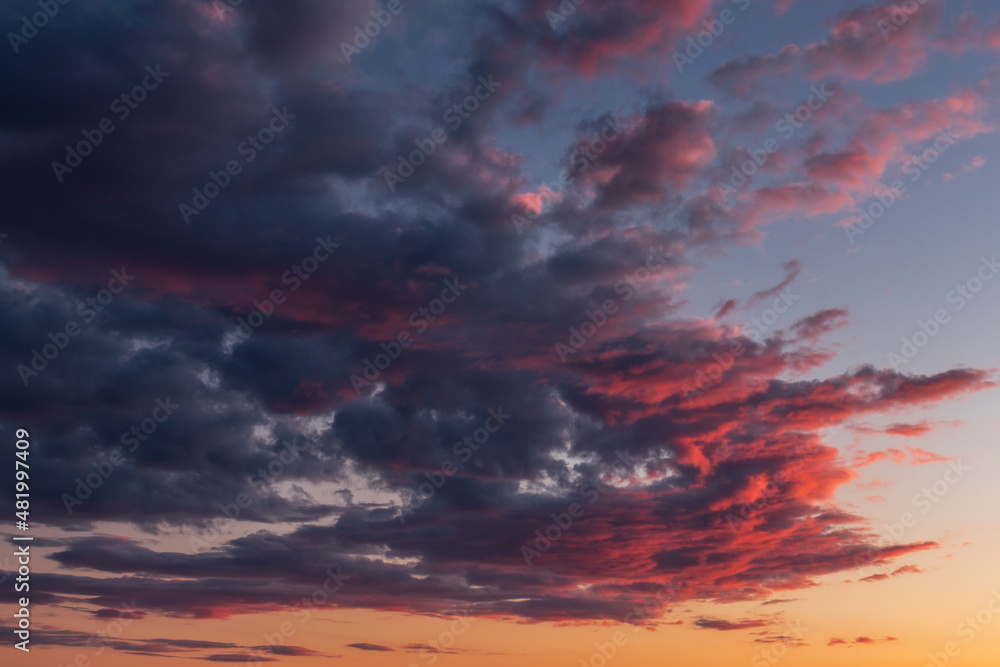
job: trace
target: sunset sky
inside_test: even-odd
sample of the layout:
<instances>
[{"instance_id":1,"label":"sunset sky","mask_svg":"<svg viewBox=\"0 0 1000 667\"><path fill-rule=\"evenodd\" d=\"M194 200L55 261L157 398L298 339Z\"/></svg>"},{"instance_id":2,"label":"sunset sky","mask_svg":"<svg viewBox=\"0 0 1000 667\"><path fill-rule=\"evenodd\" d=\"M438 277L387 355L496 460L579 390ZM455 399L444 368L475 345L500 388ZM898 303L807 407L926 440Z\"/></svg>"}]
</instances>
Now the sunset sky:
<instances>
[{"instance_id":1,"label":"sunset sky","mask_svg":"<svg viewBox=\"0 0 1000 667\"><path fill-rule=\"evenodd\" d=\"M4 445L2 589L3 664L153 667L200 663L409 666L996 667L1000 654L1000 509L997 504L1000 265L1000 5L984 0L867 2L772 0L17 0L3 3L0 81L0 294L5 324L0 330L0 440ZM14 464L18 428L30 433L30 530L15 530ZM15 593L15 536L31 536L30 593ZM15 649L14 612L30 597L30 653Z\"/></svg>"}]
</instances>

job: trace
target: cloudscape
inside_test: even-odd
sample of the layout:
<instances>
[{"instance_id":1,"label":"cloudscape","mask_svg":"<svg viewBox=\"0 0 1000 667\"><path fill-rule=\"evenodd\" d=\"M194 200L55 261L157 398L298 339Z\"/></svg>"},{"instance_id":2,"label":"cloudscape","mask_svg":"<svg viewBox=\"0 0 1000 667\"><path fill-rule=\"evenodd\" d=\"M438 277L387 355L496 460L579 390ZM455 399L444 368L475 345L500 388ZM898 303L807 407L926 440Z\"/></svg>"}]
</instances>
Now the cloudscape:
<instances>
[{"instance_id":1,"label":"cloudscape","mask_svg":"<svg viewBox=\"0 0 1000 667\"><path fill-rule=\"evenodd\" d=\"M0 302L3 308L0 431L5 459L2 595L5 664L145 667L200 662L427 667L431 665L994 666L1000 652L1000 582L996 498L999 299L997 206L1000 9L987 1L740 0L19 0L4 3L0 122Z\"/></svg>"}]
</instances>

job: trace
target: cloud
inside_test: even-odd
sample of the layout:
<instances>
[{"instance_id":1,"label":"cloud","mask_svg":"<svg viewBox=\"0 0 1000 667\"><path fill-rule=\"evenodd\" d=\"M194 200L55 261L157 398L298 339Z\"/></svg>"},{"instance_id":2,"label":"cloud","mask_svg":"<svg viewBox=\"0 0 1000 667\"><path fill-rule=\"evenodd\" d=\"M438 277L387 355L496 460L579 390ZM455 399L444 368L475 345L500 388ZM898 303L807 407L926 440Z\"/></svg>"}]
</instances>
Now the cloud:
<instances>
[{"instance_id":1,"label":"cloud","mask_svg":"<svg viewBox=\"0 0 1000 667\"><path fill-rule=\"evenodd\" d=\"M268 662L277 660L264 654L268 653L292 657L297 656L324 656L324 654L305 647L290 645L243 646L237 643L169 638L137 639L112 639L103 635L73 631L48 629L37 631L39 640L44 641L46 645L96 648L101 650L105 647L128 654L167 657L184 657L216 662L241 662L255 660ZM221 649L244 649L248 651L232 653L215 653L203 655L192 655L198 652Z\"/></svg>"},{"instance_id":2,"label":"cloud","mask_svg":"<svg viewBox=\"0 0 1000 667\"><path fill-rule=\"evenodd\" d=\"M849 648L855 645L868 645L883 642L897 641L897 637L886 636L881 639L874 639L868 636L858 636L853 641L840 638L832 638L827 642L827 646L844 645L849 647Z\"/></svg>"},{"instance_id":3,"label":"cloud","mask_svg":"<svg viewBox=\"0 0 1000 667\"><path fill-rule=\"evenodd\" d=\"M808 644L797 637L784 634L773 634L765 631L765 636L757 637L753 640L753 643L762 644L781 644L785 646L799 647L808 646Z\"/></svg>"},{"instance_id":4,"label":"cloud","mask_svg":"<svg viewBox=\"0 0 1000 667\"><path fill-rule=\"evenodd\" d=\"M775 15L781 16L785 14L790 8L794 4L795 0L777 0L775 4Z\"/></svg>"},{"instance_id":5,"label":"cloud","mask_svg":"<svg viewBox=\"0 0 1000 667\"><path fill-rule=\"evenodd\" d=\"M250 661L273 662L278 662L276 658L251 654L239 653L231 654L214 654L203 657L202 660L216 662L240 662L245 663Z\"/></svg>"},{"instance_id":6,"label":"cloud","mask_svg":"<svg viewBox=\"0 0 1000 667\"><path fill-rule=\"evenodd\" d=\"M824 420L881 410L905 400L931 401L985 382L984 374L966 370L922 378L864 369L831 381L776 384L761 396L752 439L738 407L724 394L690 414L713 414L713 421L695 420L703 432L675 431L673 452L665 460L645 432L663 434L670 423L645 408L645 394L628 395L601 376L592 385L591 396L615 397L617 427L628 433L628 444L613 439L604 450L607 463L582 470L583 479L600 483L594 504L571 485L563 494L517 496L514 486L492 477L531 457L508 458L503 447L480 450L485 467L476 477L450 479L423 509L403 526L391 509L345 508L332 526L303 526L282 537L264 532L224 543L220 549L199 554L161 553L133 541L96 536L59 541L53 557L66 574L38 574L46 590L78 596L111 609L121 600L142 599L144 610L209 618L288 604L312 592L328 568L340 566L353 576L337 593L337 604L429 612L444 603L453 609L545 619L622 617L635 603L640 570L655 567L658 577L683 575L687 583L681 598L745 599L809 585L813 576L851 568L867 544L847 527L858 517L814 509L852 474L836 465L836 454L801 429L817 428ZM575 500L588 508L588 517L558 544L559 559L541 555L528 569L519 547L530 544L538 519L561 511ZM754 470L784 470L786 484L735 534L724 520L745 502L744 486L733 483ZM636 570L609 577L600 563L621 557L603 526L613 525L643 536L629 552ZM539 400L527 398L503 406L512 415L510 439L541 429ZM616 449L629 451L649 479L631 488L608 487ZM517 501L524 509L520 517L488 512L464 518L452 508L501 506ZM419 562L416 568L368 560L366 554L385 546ZM703 444L704 432L745 444L729 458ZM464 535L462 550L429 538L444 521ZM881 552L883 562L933 544L899 545ZM453 576L463 562L478 562L476 572L467 571L468 586L455 586ZM131 576L94 579L68 572L84 567ZM346 409L332 429L352 438L352 412ZM755 525L773 525L771 538L757 542ZM672 546L693 541L702 545L696 552ZM780 437L793 435L784 452L775 450ZM284 562L280 576L261 563ZM840 525L837 542L825 539L831 527ZM583 544L608 544L600 550L578 551ZM399 420L381 400L367 401ZM567 582L556 589L546 583L554 575ZM752 567L736 553L755 552ZM584 595L574 582L592 584ZM569 405L584 405L569 391ZM185 578L164 588L164 578ZM322 545L339 544L336 553Z\"/></svg>"},{"instance_id":7,"label":"cloud","mask_svg":"<svg viewBox=\"0 0 1000 667\"><path fill-rule=\"evenodd\" d=\"M849 313L846 309L836 308L821 311L797 321L792 326L793 331L802 338L814 340L848 324L846 319Z\"/></svg>"},{"instance_id":8,"label":"cloud","mask_svg":"<svg viewBox=\"0 0 1000 667\"><path fill-rule=\"evenodd\" d=\"M981 168L986 165L986 158L982 156L976 156L968 163L962 165L957 173L951 173L947 172L942 175L942 180L946 182L951 182L960 175L966 174Z\"/></svg>"},{"instance_id":9,"label":"cloud","mask_svg":"<svg viewBox=\"0 0 1000 667\"><path fill-rule=\"evenodd\" d=\"M376 7L373 3L260 2L236 12L186 2L100 4L79 20L52 22L50 49L0 73L2 89L16 92L0 113L8 205L0 261L1 347L22 365L72 321L82 329L27 385L13 372L0 375L0 436L37 423L33 518L51 530L52 569L36 571L38 605L72 603L103 620L134 599L128 620L155 615L207 619L296 608L340 567L351 576L316 607L575 623L620 620L670 580L677 589L631 621L645 626L677 602L757 602L814 586L827 574L854 571L874 546L868 520L837 502L837 491L873 461L931 462L935 455L913 448L860 453L849 464L824 437L829 427L888 419L994 386L990 372L967 367L914 376L866 365L825 373L827 336L847 323L846 307L809 312L758 341L723 320L736 308L761 305L792 284L806 267L792 259L777 285L720 305L713 319L686 316L688 287L706 257L730 256L781 215L797 220L851 210L866 188L951 124L964 139L990 132L988 90L975 84L944 97L873 109L844 100L851 111L790 141L766 182L728 202L708 189L740 141L729 122L738 112L708 99L681 99L660 90L588 100L585 110L566 102L572 84L656 61L710 12L714 3L590 0L553 31L546 17L552 2L530 1L524 18L502 4L409 8L347 68L339 60L339 36ZM844 70L866 82L901 76L923 62L912 54L932 17L917 19L900 44L862 50L864 9L839 19L826 41L726 67L719 77L734 90L798 66L814 77ZM60 184L51 167L149 64L160 63L171 76ZM240 153L238 147L285 107L296 118L187 226L177 210ZM394 193L382 174L425 142L483 75L503 83ZM404 46L460 34L454 57L424 85L411 85ZM234 661L253 647L139 639L117 643L116 650ZM85 308L123 267L136 281L93 316ZM742 350L708 391L691 398L685 387L737 347ZM577 504L585 513L548 548L536 533ZM878 565L938 546L930 540L883 548ZM725 621L705 616L697 627L722 630L762 627L767 621ZM478 449L472 450L491 410L511 415ZM530 151L513 141L510 124L548 137ZM596 331L562 360L557 350L589 321ZM180 406L150 434L153 412L165 398ZM39 643L81 645L87 636L52 632ZM538 219L519 235L510 217L530 207ZM621 131L598 152L593 135L609 125ZM567 176L558 193L542 185L549 169ZM445 280L468 287L445 308ZM350 377L367 375L369 387L356 392ZM277 655L308 655L308 649L283 647ZM322 263L313 253L340 244Z\"/></svg>"},{"instance_id":10,"label":"cloud","mask_svg":"<svg viewBox=\"0 0 1000 667\"><path fill-rule=\"evenodd\" d=\"M597 207L604 209L619 208L639 203L662 200L684 186L715 158L715 148L707 126L713 112L712 104L706 101L691 103L675 101L650 106L642 116L628 120L620 137L608 142L606 150L584 169L580 156L585 156L586 143L577 144L572 152L581 170L574 180L578 189L595 191ZM568 159L568 166L573 166L573 159Z\"/></svg>"},{"instance_id":11,"label":"cloud","mask_svg":"<svg viewBox=\"0 0 1000 667\"><path fill-rule=\"evenodd\" d=\"M773 623L767 620L753 620L731 621L714 618L700 617L693 622L697 627L705 629L710 629L723 631L742 630L760 627L765 627Z\"/></svg>"},{"instance_id":12,"label":"cloud","mask_svg":"<svg viewBox=\"0 0 1000 667\"><path fill-rule=\"evenodd\" d=\"M747 307L753 307L777 296L795 280L801 273L803 269L802 263L797 260L791 260L783 265L786 275L784 279L772 288L756 292L749 297Z\"/></svg>"},{"instance_id":13,"label":"cloud","mask_svg":"<svg viewBox=\"0 0 1000 667\"><path fill-rule=\"evenodd\" d=\"M926 422L922 422L918 424L909 424L899 423L893 424L885 429L885 433L910 437L920 436L929 432L933 427Z\"/></svg>"},{"instance_id":14,"label":"cloud","mask_svg":"<svg viewBox=\"0 0 1000 667\"><path fill-rule=\"evenodd\" d=\"M924 64L933 44L932 36L940 26L942 7L937 0L920 4L900 28L892 21L899 8L895 3L888 2L847 11L835 21L825 39L802 46L788 45L779 52L755 56L745 56L729 61L717 69L709 78L712 82L736 94L746 95L761 78L791 74L798 69L814 80L830 77L842 77L879 83L908 78Z\"/></svg>"},{"instance_id":15,"label":"cloud","mask_svg":"<svg viewBox=\"0 0 1000 667\"><path fill-rule=\"evenodd\" d=\"M410 652L420 652L450 654L456 654L460 651L449 649L445 649L437 646L433 646L426 644L407 644L402 647L402 649Z\"/></svg>"},{"instance_id":16,"label":"cloud","mask_svg":"<svg viewBox=\"0 0 1000 667\"><path fill-rule=\"evenodd\" d=\"M254 647L253 648L258 651L269 652L274 654L293 657L300 656L319 656L324 655L317 651L303 647L291 645L263 645Z\"/></svg>"},{"instance_id":17,"label":"cloud","mask_svg":"<svg viewBox=\"0 0 1000 667\"><path fill-rule=\"evenodd\" d=\"M92 614L95 618L102 619L118 619L120 618L132 620L138 620L144 618L145 614L141 612L133 612L115 609L99 609L92 612Z\"/></svg>"},{"instance_id":18,"label":"cloud","mask_svg":"<svg viewBox=\"0 0 1000 667\"><path fill-rule=\"evenodd\" d=\"M545 36L537 42L547 59L570 65L585 73L593 74L609 68L620 58L664 58L675 41L679 43L687 31L697 26L697 21L707 15L713 4L710 0L680 0L666 4L652 0L626 0L620 3L609 0L589 0L576 6L576 10L566 20L552 19L552 13L559 7L542 0L531 0L528 4L527 18L540 28L539 33Z\"/></svg>"},{"instance_id":19,"label":"cloud","mask_svg":"<svg viewBox=\"0 0 1000 667\"><path fill-rule=\"evenodd\" d=\"M728 299L720 306L715 316L716 319L722 319L731 312L738 306L738 301L735 299Z\"/></svg>"},{"instance_id":20,"label":"cloud","mask_svg":"<svg viewBox=\"0 0 1000 667\"><path fill-rule=\"evenodd\" d=\"M349 647L365 651L375 651L377 652L394 651L393 649L382 645L360 642L346 645Z\"/></svg>"},{"instance_id":21,"label":"cloud","mask_svg":"<svg viewBox=\"0 0 1000 667\"><path fill-rule=\"evenodd\" d=\"M895 463L902 463L907 462L913 465L922 465L932 463L948 462L950 459L919 448L905 447L905 451L894 448L872 452L859 451L853 456L852 467L863 467L880 461L889 460ZM892 428L882 431L865 427L856 427L853 429L863 432L889 433L893 432ZM912 429L905 426L902 430L907 435L916 434L920 429Z\"/></svg>"}]
</instances>

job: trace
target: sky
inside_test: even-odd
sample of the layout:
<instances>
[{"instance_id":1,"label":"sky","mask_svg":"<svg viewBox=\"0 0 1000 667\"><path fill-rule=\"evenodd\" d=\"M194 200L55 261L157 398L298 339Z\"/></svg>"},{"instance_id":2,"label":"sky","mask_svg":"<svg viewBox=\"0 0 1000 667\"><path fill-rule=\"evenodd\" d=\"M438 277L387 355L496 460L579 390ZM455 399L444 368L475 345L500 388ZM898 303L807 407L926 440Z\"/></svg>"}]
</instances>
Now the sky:
<instances>
[{"instance_id":1,"label":"sky","mask_svg":"<svg viewBox=\"0 0 1000 667\"><path fill-rule=\"evenodd\" d=\"M0 308L0 441L8 466L0 502L6 517L0 569L4 664L117 667L207 663L388 666L681 665L987 667L1000 659L999 513L996 504L1000 228L997 223L1000 8L984 0L874 2L782 0L76 0L14 0L2 3L0 59Z\"/></svg>"}]
</instances>

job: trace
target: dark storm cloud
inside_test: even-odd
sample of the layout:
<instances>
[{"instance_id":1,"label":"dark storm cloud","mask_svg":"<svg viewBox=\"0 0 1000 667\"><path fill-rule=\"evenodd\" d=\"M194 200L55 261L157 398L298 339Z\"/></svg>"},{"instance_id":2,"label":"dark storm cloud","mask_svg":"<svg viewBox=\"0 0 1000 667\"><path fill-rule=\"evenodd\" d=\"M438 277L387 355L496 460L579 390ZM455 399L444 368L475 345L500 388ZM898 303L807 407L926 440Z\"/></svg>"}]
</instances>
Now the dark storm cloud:
<instances>
[{"instance_id":1,"label":"dark storm cloud","mask_svg":"<svg viewBox=\"0 0 1000 667\"><path fill-rule=\"evenodd\" d=\"M819 431L859 416L916 407L992 386L987 373L969 368L916 377L864 366L824 379L785 381L786 373L815 369L826 359L818 341L846 320L846 309L804 314L790 330L756 342L719 324L683 318L683 285L702 253L721 253L753 232L754 219L736 216L711 194L688 194L716 158L713 104L656 98L637 109L592 109L569 123L574 135L555 149L553 162L567 169L583 155L588 161L555 196L532 184L524 158L503 139L507 121L529 126L549 116L564 90L540 83L554 72L592 75L621 58L654 54L702 17L711 2L589 1L578 8L573 29L549 27L545 2L521 2L526 22L498 5L456 10L440 29L456 36L453 59L433 65L435 84L407 85L407 45L434 37L416 2L351 66L339 61L340 43L375 3L253 2L234 8L194 0L73 5L21 55L6 53L0 88L16 92L0 110L0 165L5 208L0 304L7 317L0 339L8 361L0 378L0 436L29 424L33 443L33 520L67 532L51 541L58 572L38 572L38 604L84 602L101 618L137 599L137 611L200 618L329 606L551 620L630 618L644 624L674 602L643 602L670 577L685 579L674 600L752 600L815 584L816 578L937 546L925 541L873 551L863 518L833 506L834 492L853 475ZM78 534L100 521L199 531L248 520L270 524L269 530L218 542L199 554L161 551L140 539ZM383 177L485 76L502 85L393 192ZM60 183L50 165L111 112L110 103L142 80L147 64L170 72ZM121 644L132 652L233 649L200 658L221 663L244 660L242 646L151 639ZM745 349L712 390L689 401L683 386L737 342ZM179 213L232 159L243 167L187 226ZM136 278L91 318L80 309L124 269ZM248 161L240 144L267 126L277 110L290 123ZM509 220L536 196L549 206L529 233L519 234ZM462 453L492 411L510 415L470 457ZM596 330L563 362L556 352L587 320ZM412 341L371 369L363 392L351 383L406 333ZM750 296L749 305L774 296L803 269L791 261L779 286ZM50 344L62 348L25 377L17 370ZM602 151L585 156L595 131L621 127ZM320 601L315 594L340 566L349 579ZM402 522L402 507L428 483L433 492ZM769 191L770 202L814 193L803 187ZM704 618L699 627L726 629L753 626ZM445 280L464 285L445 306ZM646 268L651 247L663 254L657 268ZM57 343L71 321L81 330ZM574 505L583 512L562 529ZM611 300L615 313L593 314ZM251 335L238 334L256 316Z\"/></svg>"}]
</instances>

